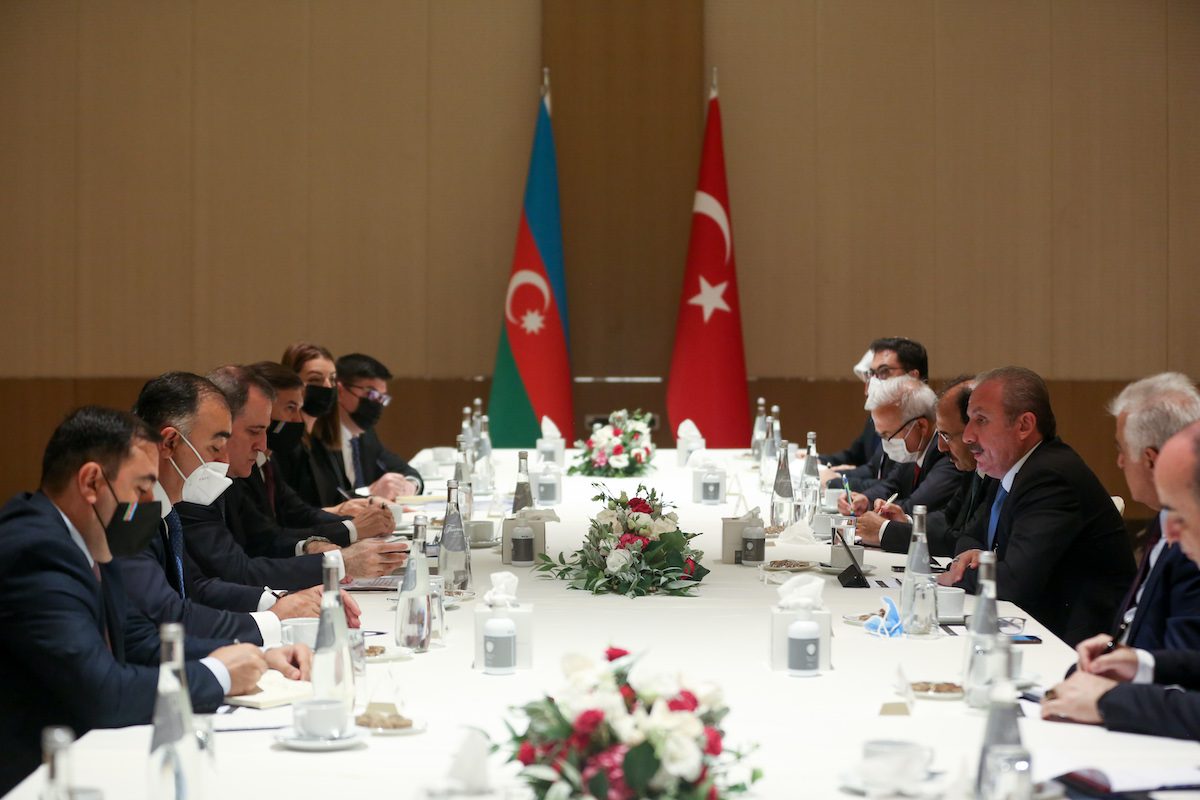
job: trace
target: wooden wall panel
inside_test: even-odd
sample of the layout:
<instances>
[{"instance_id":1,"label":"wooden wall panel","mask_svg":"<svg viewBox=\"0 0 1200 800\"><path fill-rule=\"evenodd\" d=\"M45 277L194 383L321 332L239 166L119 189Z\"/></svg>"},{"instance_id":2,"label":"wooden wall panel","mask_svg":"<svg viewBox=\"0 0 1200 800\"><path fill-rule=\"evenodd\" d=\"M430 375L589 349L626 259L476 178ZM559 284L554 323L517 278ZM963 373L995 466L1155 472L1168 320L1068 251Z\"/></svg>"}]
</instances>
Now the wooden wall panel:
<instances>
[{"instance_id":1,"label":"wooden wall panel","mask_svg":"<svg viewBox=\"0 0 1200 800\"><path fill-rule=\"evenodd\" d=\"M431 312L425 321L429 355L424 374L439 378L490 374L493 368L534 131L541 78L541 0L520 0L497 4L488 0L457 0L430 4L427 196L415 199L428 207L428 269L413 263L413 270L427 279L426 299ZM569 283L575 264L567 262Z\"/></svg>"},{"instance_id":2,"label":"wooden wall panel","mask_svg":"<svg viewBox=\"0 0 1200 800\"><path fill-rule=\"evenodd\" d=\"M813 290L821 268L817 258L817 3L776 0L757 3L749 14L743 0L708 0L705 5L705 39L706 75L718 67L727 171L738 269L747 370L750 375L811 375L816 371L818 348L843 367L856 362L863 349L858 342L846 342L839 334L822 336L819 315L796 313L819 305ZM780 347L780 321L786 319L786 347Z\"/></svg>"},{"instance_id":3,"label":"wooden wall panel","mask_svg":"<svg viewBox=\"0 0 1200 800\"><path fill-rule=\"evenodd\" d=\"M396 374L424 374L427 369L426 306L428 150L428 2L369 2L349 4L332 0L312 4L310 119L311 134L307 156L311 193L308 226L311 249L307 286L301 291L304 319L288 336L321 342L338 354L362 350L377 356Z\"/></svg>"},{"instance_id":4,"label":"wooden wall panel","mask_svg":"<svg viewBox=\"0 0 1200 800\"><path fill-rule=\"evenodd\" d=\"M1122 0L1053 0L1054 243L1053 288L1054 347L1051 375L1061 378L1112 378L1156 372L1166 367L1167 194L1166 2L1129 3Z\"/></svg>"},{"instance_id":5,"label":"wooden wall panel","mask_svg":"<svg viewBox=\"0 0 1200 800\"><path fill-rule=\"evenodd\" d=\"M1169 241L1167 363L1171 369L1182 370L1200 379L1200 230L1200 80L1200 4L1189 0L1171 0L1168 6L1167 80L1168 84Z\"/></svg>"},{"instance_id":6,"label":"wooden wall panel","mask_svg":"<svg viewBox=\"0 0 1200 800\"><path fill-rule=\"evenodd\" d=\"M851 350L859 350L875 336L902 335L929 342L935 330L929 276L935 256L934 2L883 4L862 0L820 3L817 156L818 271L815 286L818 299L834 301L837 312L824 318L831 323L830 338L847 336L844 321L870 321ZM817 350L817 376L846 375L846 352Z\"/></svg>"},{"instance_id":7,"label":"wooden wall panel","mask_svg":"<svg viewBox=\"0 0 1200 800\"><path fill-rule=\"evenodd\" d=\"M192 4L181 0L148 3L141 0L122 0L101 5L86 3L81 6L80 45L78 278L75 288L78 306L78 375L134 375L152 372L166 364L189 365L193 362L193 309L191 227L192 194L191 171Z\"/></svg>"},{"instance_id":8,"label":"wooden wall panel","mask_svg":"<svg viewBox=\"0 0 1200 800\"><path fill-rule=\"evenodd\" d=\"M282 345L304 331L312 310L308 301L309 255L309 42L310 32L309 5L280 0L246 3L239 0L213 0L195 5L195 136L194 283L179 290L194 293L196 320L194 339L197 362L203 370L219 363L253 361L282 352ZM330 300L330 314L345 311L341 298Z\"/></svg>"},{"instance_id":9,"label":"wooden wall panel","mask_svg":"<svg viewBox=\"0 0 1200 800\"><path fill-rule=\"evenodd\" d=\"M659 375L669 364L696 183L707 83L703 75L703 5L692 0L661 0L651 3L634 0L544 0L542 7L543 55L552 71L573 370L579 375Z\"/></svg>"},{"instance_id":10,"label":"wooden wall panel","mask_svg":"<svg viewBox=\"0 0 1200 800\"><path fill-rule=\"evenodd\" d=\"M1051 37L1049 5L1042 0L1018 0L1001 4L938 2L936 18L936 180L937 251L933 271L923 270L933 324L931 366L937 374L947 376L1015 362L1046 373L1050 367L1055 299L1052 295L1052 222Z\"/></svg>"},{"instance_id":11,"label":"wooden wall panel","mask_svg":"<svg viewBox=\"0 0 1200 800\"><path fill-rule=\"evenodd\" d=\"M77 210L76 127L78 116L78 8L74 2L47 3L36 0L17 0L0 4L0 176L0 271L9 286L0 295L0 340L15 344L3 368L4 374L32 376L72 375L75 371L76 307L74 290Z\"/></svg>"}]
</instances>

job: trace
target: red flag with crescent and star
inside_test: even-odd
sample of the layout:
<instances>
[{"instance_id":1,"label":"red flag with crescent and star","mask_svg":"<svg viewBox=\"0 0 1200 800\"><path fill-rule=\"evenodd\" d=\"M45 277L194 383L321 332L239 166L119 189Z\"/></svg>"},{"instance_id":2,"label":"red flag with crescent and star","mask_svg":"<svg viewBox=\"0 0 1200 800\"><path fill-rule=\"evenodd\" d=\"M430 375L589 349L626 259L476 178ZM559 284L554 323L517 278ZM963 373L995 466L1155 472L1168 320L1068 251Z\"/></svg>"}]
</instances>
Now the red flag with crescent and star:
<instances>
[{"instance_id":1,"label":"red flag with crescent and star","mask_svg":"<svg viewBox=\"0 0 1200 800\"><path fill-rule=\"evenodd\" d=\"M715 86L710 95L698 182L693 209L692 225L667 393L668 415L673 432L684 419L692 419L710 448L746 448L752 433L729 201L723 153L721 118Z\"/></svg>"}]
</instances>

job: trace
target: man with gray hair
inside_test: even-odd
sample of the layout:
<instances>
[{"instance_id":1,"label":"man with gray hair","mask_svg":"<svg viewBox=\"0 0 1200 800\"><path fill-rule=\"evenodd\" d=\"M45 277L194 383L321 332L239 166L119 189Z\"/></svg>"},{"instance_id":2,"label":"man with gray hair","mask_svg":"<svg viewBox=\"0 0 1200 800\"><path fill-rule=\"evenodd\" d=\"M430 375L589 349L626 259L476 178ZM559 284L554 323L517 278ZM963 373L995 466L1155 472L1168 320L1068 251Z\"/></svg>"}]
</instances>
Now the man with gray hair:
<instances>
[{"instance_id":1,"label":"man with gray hair","mask_svg":"<svg viewBox=\"0 0 1200 800\"><path fill-rule=\"evenodd\" d=\"M882 448L893 466L884 477L861 493L853 494L850 503L840 497L839 506L843 514L853 513L860 515L878 511L889 497L895 494L898 507L905 513L910 513L915 505L925 505L929 510L942 509L953 495L960 481L952 461L938 449L935 424L936 394L928 385L914 377L905 375L877 382L869 390L866 405L882 441ZM874 519L874 533L878 532L882 519L875 513Z\"/></svg>"},{"instance_id":2,"label":"man with gray hair","mask_svg":"<svg viewBox=\"0 0 1200 800\"><path fill-rule=\"evenodd\" d=\"M1146 530L1144 551L1135 580L1127 592L1110 629L1080 643L1076 648L1081 666L1120 643L1145 651L1167 649L1200 649L1200 571L1178 546L1168 543L1163 535L1166 513L1154 484L1159 452L1167 440L1200 418L1200 393L1185 375L1168 371L1129 384L1108 406L1116 421L1117 461L1125 476L1131 498L1158 512Z\"/></svg>"}]
</instances>

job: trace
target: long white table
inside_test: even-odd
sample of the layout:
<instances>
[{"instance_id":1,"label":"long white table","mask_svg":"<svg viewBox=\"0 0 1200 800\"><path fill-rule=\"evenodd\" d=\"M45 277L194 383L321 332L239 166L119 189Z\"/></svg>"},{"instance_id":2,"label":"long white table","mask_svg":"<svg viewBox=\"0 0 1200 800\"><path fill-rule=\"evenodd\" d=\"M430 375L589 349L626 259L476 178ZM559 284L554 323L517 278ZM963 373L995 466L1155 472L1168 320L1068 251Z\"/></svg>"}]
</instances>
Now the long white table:
<instances>
[{"instance_id":1,"label":"long white table","mask_svg":"<svg viewBox=\"0 0 1200 800\"><path fill-rule=\"evenodd\" d=\"M959 679L966 637L943 636L932 640L879 639L841 621L842 614L876 609L884 593L898 598L898 590L845 589L829 576L824 599L834 618L833 670L813 679L792 678L768 668L769 608L777 598L776 587L763 585L755 568L720 563L720 517L730 515L734 505L706 506L691 503L691 472L677 468L673 450L659 450L652 473L641 479L677 504L683 529L703 534L697 541L711 570L695 598L593 596L520 568L520 598L534 603L534 668L508 677L486 676L472 669L473 602L448 613L450 632L446 646L401 663L369 665L368 679L375 682L388 668L403 687L406 714L428 723L427 733L408 737L370 737L365 748L333 753L297 753L275 745L273 730L217 733L219 787L212 797L369 797L384 792L393 798L422 797L426 787L440 785L466 726L480 727L502 742L508 710L561 686L561 656L574 651L598 659L609 644L645 653L642 667L720 684L732 710L726 722L728 745L759 745L750 762L765 769L756 797L840 797L838 774L857 760L862 742L877 737L921 740L935 749L935 768L953 771L976 761L986 715L953 701L917 701L910 716L879 716L881 704L900 699L893 689L899 665L911 680ZM1020 723L1039 780L1078 767L1150 770L1200 763L1197 743L1106 732L1096 727L1046 722L1029 716ZM73 749L77 783L102 789L107 799L136 800L145 797L149 726L90 732ZM553 554L575 550L594 512L592 478L568 477L558 512L563 522L548 525L548 550ZM1043 637L1043 644L1024 647L1025 672L1037 674L1050 686L1074 660L1072 650L1030 618L1025 630ZM383 595L359 593L364 629L393 630L394 607ZM767 506L749 462L731 451L719 453L732 472L739 472L750 506ZM479 594L490 585L489 575L504 568L496 551L472 550L472 563ZM497 451L498 487L511 487L515 473L515 452ZM865 559L885 578L902 557L869 550ZM8 795L16 799L36 798L44 779L40 769ZM509 781L515 770L494 756L494 773ZM606 480L609 488L633 490L640 480ZM785 546L767 550L771 557L787 556ZM1005 603L1001 613L1022 614Z\"/></svg>"}]
</instances>

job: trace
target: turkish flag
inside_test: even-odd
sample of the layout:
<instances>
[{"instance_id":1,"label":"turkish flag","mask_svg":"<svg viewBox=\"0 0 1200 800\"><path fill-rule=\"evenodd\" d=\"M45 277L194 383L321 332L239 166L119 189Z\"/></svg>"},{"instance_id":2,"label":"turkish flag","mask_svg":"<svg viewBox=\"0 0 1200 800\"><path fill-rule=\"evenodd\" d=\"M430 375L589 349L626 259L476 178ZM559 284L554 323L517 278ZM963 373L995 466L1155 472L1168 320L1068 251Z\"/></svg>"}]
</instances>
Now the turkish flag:
<instances>
[{"instance_id":1,"label":"turkish flag","mask_svg":"<svg viewBox=\"0 0 1200 800\"><path fill-rule=\"evenodd\" d=\"M752 435L730 210L724 162L719 104L715 88L710 96L697 191L695 195L691 233L667 392L668 415L673 432L685 418L693 420L710 448L746 448Z\"/></svg>"}]
</instances>

